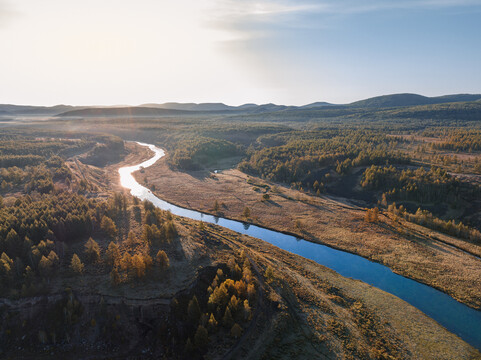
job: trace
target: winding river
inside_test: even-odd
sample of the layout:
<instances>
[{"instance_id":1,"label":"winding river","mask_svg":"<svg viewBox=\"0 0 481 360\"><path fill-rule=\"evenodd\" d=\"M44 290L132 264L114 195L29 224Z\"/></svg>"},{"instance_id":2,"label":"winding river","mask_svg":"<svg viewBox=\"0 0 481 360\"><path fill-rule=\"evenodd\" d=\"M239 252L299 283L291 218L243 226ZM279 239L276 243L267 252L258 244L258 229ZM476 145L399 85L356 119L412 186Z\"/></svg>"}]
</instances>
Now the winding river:
<instances>
[{"instance_id":1,"label":"winding river","mask_svg":"<svg viewBox=\"0 0 481 360\"><path fill-rule=\"evenodd\" d=\"M131 194L142 200L149 200L156 206L164 210L170 210L173 214L218 225L265 241L287 251L315 261L320 264L334 270L343 276L360 280L394 295L414 306L455 334L476 348L481 350L481 312L471 308L455 300L441 291L394 273L387 267L356 255L297 238L293 236L238 221L226 219L179 207L162 200L157 197L148 189L137 182L131 173L143 168L149 167L166 154L163 150L153 145L142 143L138 144L149 147L155 154L152 158L137 165L124 167L119 170L121 185L131 190Z\"/></svg>"}]
</instances>

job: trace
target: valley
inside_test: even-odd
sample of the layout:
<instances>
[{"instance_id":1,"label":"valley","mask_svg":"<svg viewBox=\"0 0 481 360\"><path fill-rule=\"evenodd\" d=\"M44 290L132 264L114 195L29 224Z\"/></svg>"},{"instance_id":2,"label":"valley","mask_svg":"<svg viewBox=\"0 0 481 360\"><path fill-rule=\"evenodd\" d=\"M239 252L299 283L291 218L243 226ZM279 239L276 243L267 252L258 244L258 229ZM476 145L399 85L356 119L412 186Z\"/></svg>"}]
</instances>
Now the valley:
<instances>
[{"instance_id":1,"label":"valley","mask_svg":"<svg viewBox=\"0 0 481 360\"><path fill-rule=\"evenodd\" d=\"M481 305L481 266L479 174L478 123L473 120L453 120L450 111L413 128L414 119L371 118L367 123L359 123L369 109L353 110L356 117L315 109L231 109L125 116L91 109L89 116L32 118L4 123L0 143L2 213L3 226L0 230L1 275L0 354L6 358L90 357L145 358L320 358L479 359L478 342L465 331L475 324ZM356 262L377 265L416 282L420 289L436 289L422 306L423 296L411 298L396 290L397 280L369 279ZM147 161L155 153L135 140L165 149L165 156L134 173L137 182L151 191L143 202L123 188L118 169ZM443 312L465 329L457 333L445 319L434 320ZM341 249L348 260L318 253L316 246L330 254ZM439 311L437 296L447 296L448 311ZM155 197L185 209L170 212ZM266 229L280 232L265 243ZM472 320L460 321L465 304ZM292 254L305 245L303 256ZM238 221L231 231L229 219ZM286 114L296 114L286 122Z\"/></svg>"}]
</instances>

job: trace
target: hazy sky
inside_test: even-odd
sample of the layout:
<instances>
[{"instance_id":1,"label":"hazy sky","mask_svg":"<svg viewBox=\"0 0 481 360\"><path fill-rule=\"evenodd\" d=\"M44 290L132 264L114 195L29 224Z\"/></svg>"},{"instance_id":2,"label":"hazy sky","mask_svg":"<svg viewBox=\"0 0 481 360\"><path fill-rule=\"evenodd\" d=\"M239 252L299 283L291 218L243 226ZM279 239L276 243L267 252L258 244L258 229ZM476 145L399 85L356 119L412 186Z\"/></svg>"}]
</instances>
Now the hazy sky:
<instances>
[{"instance_id":1,"label":"hazy sky","mask_svg":"<svg viewBox=\"0 0 481 360\"><path fill-rule=\"evenodd\" d=\"M0 103L51 105L60 103L75 104L137 104L149 102L223 102L235 105L248 102L263 103L303 104L318 101L342 103L377 95L401 92L413 92L431 96L452 93L481 93L481 0L274 0L270 1L226 0L0 0Z\"/></svg>"}]
</instances>

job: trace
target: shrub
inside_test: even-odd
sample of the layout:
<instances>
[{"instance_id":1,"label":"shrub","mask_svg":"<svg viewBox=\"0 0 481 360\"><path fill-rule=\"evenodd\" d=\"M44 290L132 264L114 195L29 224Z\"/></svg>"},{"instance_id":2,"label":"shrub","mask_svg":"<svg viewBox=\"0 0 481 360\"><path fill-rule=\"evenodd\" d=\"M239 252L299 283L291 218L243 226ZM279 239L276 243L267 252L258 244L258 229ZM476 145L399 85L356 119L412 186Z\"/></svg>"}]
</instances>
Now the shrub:
<instances>
[{"instance_id":1,"label":"shrub","mask_svg":"<svg viewBox=\"0 0 481 360\"><path fill-rule=\"evenodd\" d=\"M231 336L237 339L238 338L242 335L242 331L243 331L241 326L236 323L236 324L233 325L230 332Z\"/></svg>"},{"instance_id":2,"label":"shrub","mask_svg":"<svg viewBox=\"0 0 481 360\"><path fill-rule=\"evenodd\" d=\"M269 284L273 282L275 278L274 273L274 272L271 266L268 266L265 272L265 277L268 284L269 282Z\"/></svg>"}]
</instances>

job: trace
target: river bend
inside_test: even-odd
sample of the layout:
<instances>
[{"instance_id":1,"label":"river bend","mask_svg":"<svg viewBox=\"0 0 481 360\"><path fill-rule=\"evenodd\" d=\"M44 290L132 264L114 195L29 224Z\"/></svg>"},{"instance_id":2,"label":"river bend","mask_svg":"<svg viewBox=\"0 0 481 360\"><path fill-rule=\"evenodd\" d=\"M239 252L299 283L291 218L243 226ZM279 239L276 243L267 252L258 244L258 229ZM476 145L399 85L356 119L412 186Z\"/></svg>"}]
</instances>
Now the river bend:
<instances>
[{"instance_id":1,"label":"river bend","mask_svg":"<svg viewBox=\"0 0 481 360\"><path fill-rule=\"evenodd\" d=\"M246 223L206 214L171 204L157 197L148 189L137 182L133 176L133 172L151 166L166 154L163 150L153 145L142 143L137 143L148 148L156 154L151 158L137 165L125 167L119 169L121 185L130 190L132 195L142 200L149 200L156 206L164 210L170 210L173 214L218 225L242 234L248 235L265 241L282 249L314 261L333 270L346 277L360 280L394 295L402 299L417 308L471 345L481 350L481 311L473 309L457 301L446 294L431 287L394 273L387 267L353 254L308 241L289 235Z\"/></svg>"}]
</instances>

